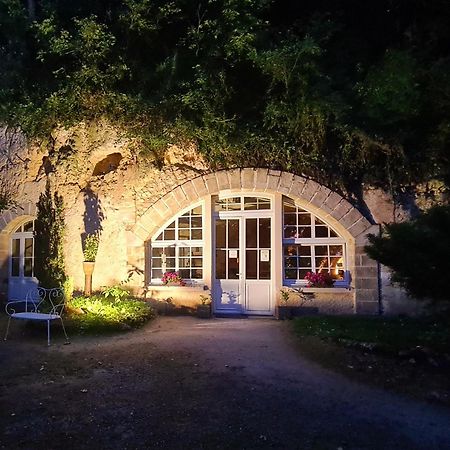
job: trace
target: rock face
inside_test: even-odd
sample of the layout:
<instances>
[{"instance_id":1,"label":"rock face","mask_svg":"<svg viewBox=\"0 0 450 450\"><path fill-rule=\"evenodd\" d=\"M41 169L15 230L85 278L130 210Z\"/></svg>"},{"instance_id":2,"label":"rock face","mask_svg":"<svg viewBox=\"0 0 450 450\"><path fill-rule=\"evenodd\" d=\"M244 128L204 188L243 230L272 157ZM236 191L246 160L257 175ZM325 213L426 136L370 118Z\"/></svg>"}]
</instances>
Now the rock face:
<instances>
[{"instance_id":1,"label":"rock face","mask_svg":"<svg viewBox=\"0 0 450 450\"><path fill-rule=\"evenodd\" d=\"M350 247L356 250L355 256L350 257L357 277L353 284L368 301L359 305L352 304L353 293L348 292L339 299L322 294L323 300L328 305L324 310L335 312L374 312L379 298L379 285L384 289L384 302L392 301L384 310L399 311L402 298L400 292L389 285L387 272L383 271L380 283L377 288L376 267L363 253L364 239L355 237L369 229L372 221L371 233L378 228L372 224L409 219L412 209L395 204L389 194L379 189L365 188L364 197L369 217L364 218L341 197L324 186L304 179L293 186L293 175L264 169L257 171L248 170L210 174L207 165L193 146L167 148L164 157L164 164L140 153L140 145L106 123L79 124L76 128L56 131L50 145L29 145L19 131L4 128L0 130L0 172L3 185L17 202L17 206L3 213L0 219L0 294L4 297L7 292L10 236L26 217L30 220L35 214L35 204L49 179L52 191L57 191L64 199L66 228L65 239L66 273L73 278L75 290L82 290L84 283L82 242L87 234L96 233L101 236L93 278L93 288L98 291L102 286L125 283L137 292L145 293L146 242L163 222L169 219L166 213L180 210L186 201L192 202L207 193L230 192L234 189L277 191L282 194L293 193L311 203L312 207L318 209L322 204L324 216L337 218L355 239ZM416 203L424 205L425 188ZM438 195L443 195L438 186L433 186Z\"/></svg>"},{"instance_id":2,"label":"rock face","mask_svg":"<svg viewBox=\"0 0 450 450\"><path fill-rule=\"evenodd\" d=\"M137 268L129 267L127 260L127 231L151 204L162 195L185 180L205 171L207 167L199 156L194 157L194 149L182 150L174 147L167 150L167 164L160 170L149 157L136 158L135 143L121 135L118 131L103 123L82 125L70 130L61 130L53 136L54 140L50 150L28 145L22 134L14 130L2 129L0 135L0 170L2 182L8 184L8 188L19 204L36 204L48 177L53 191L57 191L64 198L66 224L65 245L65 257L67 273L73 278L76 290L83 288L84 278L82 267L82 236L86 233L99 232L101 236L93 282L95 288L122 282L131 276L138 277L133 284L142 284L142 275ZM6 276L3 272L3 283Z\"/></svg>"}]
</instances>

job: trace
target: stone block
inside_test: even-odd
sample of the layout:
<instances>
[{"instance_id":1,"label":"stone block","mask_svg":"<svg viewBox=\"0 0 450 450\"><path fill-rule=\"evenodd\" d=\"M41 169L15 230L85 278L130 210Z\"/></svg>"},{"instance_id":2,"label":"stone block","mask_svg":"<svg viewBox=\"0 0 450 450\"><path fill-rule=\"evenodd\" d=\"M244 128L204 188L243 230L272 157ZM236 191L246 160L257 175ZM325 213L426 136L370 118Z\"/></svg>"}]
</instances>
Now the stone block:
<instances>
[{"instance_id":1,"label":"stone block","mask_svg":"<svg viewBox=\"0 0 450 450\"><path fill-rule=\"evenodd\" d=\"M170 213L171 212L169 208L164 202L160 200L161 201L156 202L149 210L153 210L154 211L162 217L163 219L167 217Z\"/></svg>"},{"instance_id":2,"label":"stone block","mask_svg":"<svg viewBox=\"0 0 450 450\"><path fill-rule=\"evenodd\" d=\"M267 177L267 183L266 190L273 191L277 191L278 189L278 184L279 186L281 172L279 171L275 171L269 170Z\"/></svg>"},{"instance_id":3,"label":"stone block","mask_svg":"<svg viewBox=\"0 0 450 450\"><path fill-rule=\"evenodd\" d=\"M370 226L370 224L365 218L361 218L346 230L353 235L351 236L358 236L362 233L366 231Z\"/></svg>"},{"instance_id":4,"label":"stone block","mask_svg":"<svg viewBox=\"0 0 450 450\"><path fill-rule=\"evenodd\" d=\"M241 189L241 176L240 169L232 169L234 170L230 170L228 174L229 178L230 186L231 189Z\"/></svg>"},{"instance_id":5,"label":"stone block","mask_svg":"<svg viewBox=\"0 0 450 450\"><path fill-rule=\"evenodd\" d=\"M206 195L208 192L208 191L204 182L203 177L198 177L191 181L198 195L198 197L202 197Z\"/></svg>"},{"instance_id":6,"label":"stone block","mask_svg":"<svg viewBox=\"0 0 450 450\"><path fill-rule=\"evenodd\" d=\"M230 182L227 171L218 171L220 172L216 172L216 176L218 187L218 191L231 189L230 188Z\"/></svg>"},{"instance_id":7,"label":"stone block","mask_svg":"<svg viewBox=\"0 0 450 450\"><path fill-rule=\"evenodd\" d=\"M301 198L303 190L305 186L307 180L304 178L297 176L295 176L292 184L291 189L289 194L294 198L297 197L297 198Z\"/></svg>"},{"instance_id":8,"label":"stone block","mask_svg":"<svg viewBox=\"0 0 450 450\"><path fill-rule=\"evenodd\" d=\"M278 188L278 192L286 194L288 194L291 190L294 178L294 175L290 173L286 172L282 172L279 182Z\"/></svg>"},{"instance_id":9,"label":"stone block","mask_svg":"<svg viewBox=\"0 0 450 450\"><path fill-rule=\"evenodd\" d=\"M153 228L149 229L146 228L139 223L137 223L133 228L132 232L140 239L144 241L150 239Z\"/></svg>"},{"instance_id":10,"label":"stone block","mask_svg":"<svg viewBox=\"0 0 450 450\"><path fill-rule=\"evenodd\" d=\"M176 187L172 192L172 194L180 206L181 206L187 203L188 201L186 194L181 187Z\"/></svg>"},{"instance_id":11,"label":"stone block","mask_svg":"<svg viewBox=\"0 0 450 450\"><path fill-rule=\"evenodd\" d=\"M241 170L241 184L242 188L247 189L254 189L255 185L255 178L256 172L254 169L246 168Z\"/></svg>"},{"instance_id":12,"label":"stone block","mask_svg":"<svg viewBox=\"0 0 450 450\"><path fill-rule=\"evenodd\" d=\"M254 185L256 190L265 190L267 186L268 176L268 169L264 169L258 168L260 169L256 169L255 179L255 183Z\"/></svg>"},{"instance_id":13,"label":"stone block","mask_svg":"<svg viewBox=\"0 0 450 450\"><path fill-rule=\"evenodd\" d=\"M218 186L217 180L215 174L208 174L203 176L205 184L209 194L215 194L219 191Z\"/></svg>"},{"instance_id":14,"label":"stone block","mask_svg":"<svg viewBox=\"0 0 450 450\"><path fill-rule=\"evenodd\" d=\"M365 315L363 314L372 315L378 315L379 313L379 306L378 301L361 301L357 300L356 303L356 314L358 314Z\"/></svg>"},{"instance_id":15,"label":"stone block","mask_svg":"<svg viewBox=\"0 0 450 450\"><path fill-rule=\"evenodd\" d=\"M378 288L378 278L357 278L355 281L355 288L358 289L372 289L377 290Z\"/></svg>"},{"instance_id":16,"label":"stone block","mask_svg":"<svg viewBox=\"0 0 450 450\"><path fill-rule=\"evenodd\" d=\"M342 198L341 200L331 214L335 219L340 221L341 218L345 215L353 208L351 204Z\"/></svg>"},{"instance_id":17,"label":"stone block","mask_svg":"<svg viewBox=\"0 0 450 450\"><path fill-rule=\"evenodd\" d=\"M362 216L361 214L356 208L352 207L340 220L340 222L344 227L348 229L352 227L354 224L360 220Z\"/></svg>"},{"instance_id":18,"label":"stone block","mask_svg":"<svg viewBox=\"0 0 450 450\"><path fill-rule=\"evenodd\" d=\"M164 204L165 203L166 204L171 212L172 215L176 214L179 211L180 207L179 203L176 200L173 194L171 193L168 194L163 197Z\"/></svg>"},{"instance_id":19,"label":"stone block","mask_svg":"<svg viewBox=\"0 0 450 450\"><path fill-rule=\"evenodd\" d=\"M311 203L316 206L322 209L322 206L330 194L331 190L324 186L320 186L320 188L311 199Z\"/></svg>"},{"instance_id":20,"label":"stone block","mask_svg":"<svg viewBox=\"0 0 450 450\"><path fill-rule=\"evenodd\" d=\"M309 202L316 193L320 188L319 184L312 180L308 180L305 185L301 195L302 199L303 199Z\"/></svg>"},{"instance_id":21,"label":"stone block","mask_svg":"<svg viewBox=\"0 0 450 450\"><path fill-rule=\"evenodd\" d=\"M372 266L356 266L355 269L355 278L377 278L378 276L378 267L379 266L376 265Z\"/></svg>"},{"instance_id":22,"label":"stone block","mask_svg":"<svg viewBox=\"0 0 450 450\"><path fill-rule=\"evenodd\" d=\"M193 202L198 199L198 196L193 184L190 180L181 186L185 194L188 201Z\"/></svg>"},{"instance_id":23,"label":"stone block","mask_svg":"<svg viewBox=\"0 0 450 450\"><path fill-rule=\"evenodd\" d=\"M330 194L325 200L322 206L323 209L330 213L333 211L340 202L342 200L342 196L335 192L331 191Z\"/></svg>"}]
</instances>

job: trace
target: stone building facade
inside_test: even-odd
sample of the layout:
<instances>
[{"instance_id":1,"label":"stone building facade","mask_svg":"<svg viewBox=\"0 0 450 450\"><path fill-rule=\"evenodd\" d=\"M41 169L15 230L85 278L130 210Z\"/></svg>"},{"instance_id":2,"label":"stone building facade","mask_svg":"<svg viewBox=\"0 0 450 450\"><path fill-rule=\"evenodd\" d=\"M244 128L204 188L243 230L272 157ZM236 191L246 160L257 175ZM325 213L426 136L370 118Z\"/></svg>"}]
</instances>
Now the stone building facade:
<instances>
[{"instance_id":1,"label":"stone building facade","mask_svg":"<svg viewBox=\"0 0 450 450\"><path fill-rule=\"evenodd\" d=\"M150 160L136 157L134 143L122 137L113 129L102 123L59 132L55 137L51 152L45 152L27 144L21 136L3 132L0 166L3 181L14 194L17 204L0 214L0 294L5 299L21 296L30 285L37 282L33 275L32 224L36 214L36 203L48 179L52 189L63 196L65 207L65 257L67 274L73 278L75 289L82 290L84 281L82 244L85 234L98 233L100 242L93 278L94 290L121 282L142 297L157 299L171 298L174 303L189 306L199 303L201 295L211 294L215 313L272 315L284 287L303 287L314 295L314 304L322 313L347 313L376 314L381 311L400 312L404 295L387 287L390 283L385 272L363 252L368 233L379 233L379 222L391 221L400 213L381 192L366 191L370 217L365 216L340 195L310 179L284 172L262 168L250 168L210 171L195 149L171 147L166 153L164 165L160 168ZM330 273L333 279L328 287L307 287L304 277L307 272ZM181 275L184 285L162 285L161 275L169 271L176 271ZM390 309L389 296L382 296L385 288L396 301L396 307Z\"/></svg>"}]
</instances>

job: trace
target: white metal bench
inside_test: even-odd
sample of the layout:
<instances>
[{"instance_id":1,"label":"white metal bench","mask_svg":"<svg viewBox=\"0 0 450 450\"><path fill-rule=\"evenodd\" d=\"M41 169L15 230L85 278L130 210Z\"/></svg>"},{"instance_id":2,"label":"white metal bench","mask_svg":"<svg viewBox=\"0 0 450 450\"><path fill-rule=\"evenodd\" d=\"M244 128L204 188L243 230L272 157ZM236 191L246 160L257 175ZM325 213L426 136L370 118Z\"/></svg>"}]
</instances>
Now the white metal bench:
<instances>
[{"instance_id":1,"label":"white metal bench","mask_svg":"<svg viewBox=\"0 0 450 450\"><path fill-rule=\"evenodd\" d=\"M62 313L65 305L65 299L63 290L59 288L53 288L49 289L41 287L36 287L27 292L25 300L15 300L11 301L6 304L6 311L9 316L4 340L6 341L7 339L11 319L16 319L36 321L47 321L47 329L48 345L50 345L50 322L56 320L60 320L68 344L69 340L64 325L62 317Z\"/></svg>"}]
</instances>

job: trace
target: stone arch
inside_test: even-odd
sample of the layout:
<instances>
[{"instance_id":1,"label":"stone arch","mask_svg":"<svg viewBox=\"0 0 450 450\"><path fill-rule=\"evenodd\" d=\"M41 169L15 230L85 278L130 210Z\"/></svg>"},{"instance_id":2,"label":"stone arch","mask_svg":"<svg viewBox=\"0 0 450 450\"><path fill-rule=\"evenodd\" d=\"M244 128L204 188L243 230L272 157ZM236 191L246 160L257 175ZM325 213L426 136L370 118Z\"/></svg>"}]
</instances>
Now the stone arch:
<instances>
[{"instance_id":1,"label":"stone arch","mask_svg":"<svg viewBox=\"0 0 450 450\"><path fill-rule=\"evenodd\" d=\"M276 170L257 168L245 168L241 169L224 170L200 175L177 186L151 205L137 221L132 230L133 237L130 241L132 247L127 250L132 260L137 246L141 246L166 222L180 211L205 196L221 193L248 192L266 192L279 193L287 196L334 227L348 241L350 268L352 275L352 287L355 297L355 311L359 313L377 313L379 309L379 290L378 265L365 254L364 246L367 242L367 234L378 232L378 226L370 223L360 211L339 194L313 180L286 172Z\"/></svg>"},{"instance_id":2,"label":"stone arch","mask_svg":"<svg viewBox=\"0 0 450 450\"><path fill-rule=\"evenodd\" d=\"M340 195L326 187L312 180L286 172L267 169L245 169L224 170L199 176L178 186L151 205L139 219L133 229L134 233L144 241L151 235L166 221L181 210L205 195L214 195L239 190L253 192L277 192L290 197L344 233L344 237L356 239L373 226L359 211Z\"/></svg>"}]
</instances>

